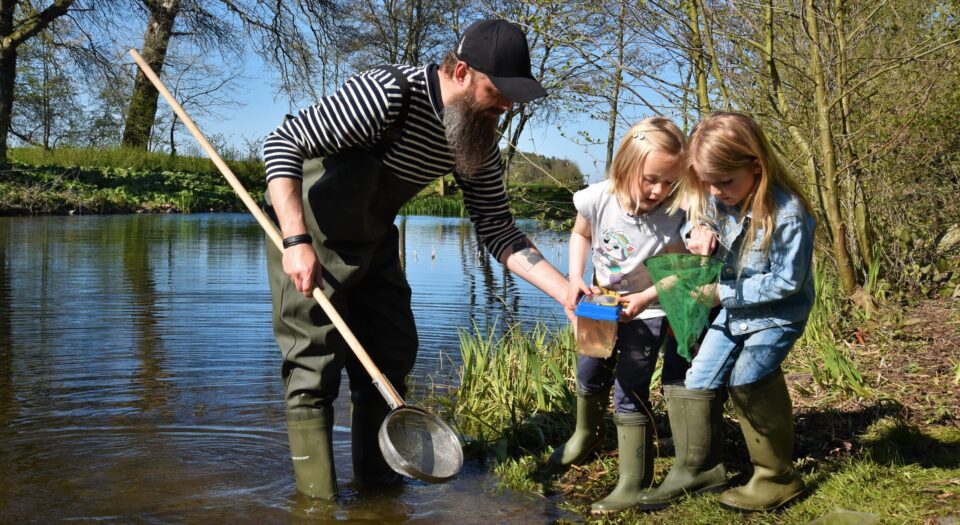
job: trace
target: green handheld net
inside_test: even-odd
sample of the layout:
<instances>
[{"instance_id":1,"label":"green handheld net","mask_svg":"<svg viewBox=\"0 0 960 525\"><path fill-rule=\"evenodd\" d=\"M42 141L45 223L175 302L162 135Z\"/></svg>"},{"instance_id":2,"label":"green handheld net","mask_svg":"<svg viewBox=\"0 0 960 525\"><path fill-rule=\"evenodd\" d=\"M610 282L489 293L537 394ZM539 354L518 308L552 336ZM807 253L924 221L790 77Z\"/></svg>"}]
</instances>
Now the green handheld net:
<instances>
[{"instance_id":1,"label":"green handheld net","mask_svg":"<svg viewBox=\"0 0 960 525\"><path fill-rule=\"evenodd\" d=\"M662 254L648 258L644 262L656 288L661 306L665 312L678 343L678 353L688 361L692 361L691 348L696 342L707 321L715 294L714 287L710 285L718 281L723 262L715 257L689 254Z\"/></svg>"}]
</instances>

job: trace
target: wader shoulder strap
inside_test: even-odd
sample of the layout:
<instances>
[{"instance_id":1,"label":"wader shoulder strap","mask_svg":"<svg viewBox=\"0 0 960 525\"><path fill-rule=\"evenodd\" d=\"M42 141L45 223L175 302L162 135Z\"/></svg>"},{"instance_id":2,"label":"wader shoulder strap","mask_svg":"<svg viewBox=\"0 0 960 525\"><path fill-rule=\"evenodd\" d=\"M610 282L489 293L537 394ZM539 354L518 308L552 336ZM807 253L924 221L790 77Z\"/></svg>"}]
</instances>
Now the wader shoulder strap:
<instances>
[{"instance_id":1,"label":"wader shoulder strap","mask_svg":"<svg viewBox=\"0 0 960 525\"><path fill-rule=\"evenodd\" d=\"M405 74L400 69L393 65L384 65L379 67L389 72L394 78L402 93L402 102L400 111L392 125L383 132L379 142L371 148L371 152L379 159L383 159L389 149L401 136L408 112L410 103L410 90L409 83Z\"/></svg>"}]
</instances>

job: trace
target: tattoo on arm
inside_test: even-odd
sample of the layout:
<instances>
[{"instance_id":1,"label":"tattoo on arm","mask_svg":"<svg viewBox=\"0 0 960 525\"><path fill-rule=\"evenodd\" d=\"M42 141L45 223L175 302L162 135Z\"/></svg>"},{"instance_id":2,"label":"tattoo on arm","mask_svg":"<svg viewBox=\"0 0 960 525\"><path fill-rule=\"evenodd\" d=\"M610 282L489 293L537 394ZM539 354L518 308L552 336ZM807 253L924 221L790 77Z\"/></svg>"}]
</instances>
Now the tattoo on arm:
<instances>
[{"instance_id":1,"label":"tattoo on arm","mask_svg":"<svg viewBox=\"0 0 960 525\"><path fill-rule=\"evenodd\" d=\"M517 260L525 271L529 271L538 263L545 260L539 251L532 245L528 239L519 239L512 245L513 255L518 256Z\"/></svg>"}]
</instances>

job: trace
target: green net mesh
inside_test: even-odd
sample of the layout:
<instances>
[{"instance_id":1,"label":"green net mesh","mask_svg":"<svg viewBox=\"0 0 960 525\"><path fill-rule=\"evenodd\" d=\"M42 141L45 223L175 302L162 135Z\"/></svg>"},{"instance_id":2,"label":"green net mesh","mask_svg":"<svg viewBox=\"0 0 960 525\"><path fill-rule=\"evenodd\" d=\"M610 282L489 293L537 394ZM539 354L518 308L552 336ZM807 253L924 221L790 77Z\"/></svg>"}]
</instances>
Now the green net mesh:
<instances>
[{"instance_id":1,"label":"green net mesh","mask_svg":"<svg viewBox=\"0 0 960 525\"><path fill-rule=\"evenodd\" d=\"M689 361L692 361L691 349L705 326L711 309L715 293L713 286L706 286L718 281L723 262L715 257L687 254L662 254L648 258L644 262L657 290L660 303L667 316L668 320L677 340L679 354Z\"/></svg>"}]
</instances>

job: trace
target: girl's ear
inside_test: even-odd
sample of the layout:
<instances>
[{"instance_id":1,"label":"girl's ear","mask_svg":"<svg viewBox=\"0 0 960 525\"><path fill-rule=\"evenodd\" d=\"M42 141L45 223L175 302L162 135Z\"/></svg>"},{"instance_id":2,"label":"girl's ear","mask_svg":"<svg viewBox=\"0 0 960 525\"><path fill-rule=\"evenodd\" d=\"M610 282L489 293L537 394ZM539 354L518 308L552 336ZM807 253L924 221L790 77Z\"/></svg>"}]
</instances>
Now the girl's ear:
<instances>
[{"instance_id":1,"label":"girl's ear","mask_svg":"<svg viewBox=\"0 0 960 525\"><path fill-rule=\"evenodd\" d=\"M753 164L755 168L755 174L754 172L755 177L758 177L762 175L762 164L761 164L759 159L753 159Z\"/></svg>"}]
</instances>

